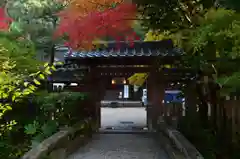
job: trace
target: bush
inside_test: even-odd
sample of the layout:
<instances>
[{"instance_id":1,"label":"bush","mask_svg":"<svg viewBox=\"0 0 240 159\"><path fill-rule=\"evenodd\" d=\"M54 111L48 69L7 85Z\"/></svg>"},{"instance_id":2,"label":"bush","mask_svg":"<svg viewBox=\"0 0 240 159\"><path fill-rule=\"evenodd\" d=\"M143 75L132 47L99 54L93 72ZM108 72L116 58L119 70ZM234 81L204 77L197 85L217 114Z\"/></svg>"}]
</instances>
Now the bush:
<instances>
[{"instance_id":1,"label":"bush","mask_svg":"<svg viewBox=\"0 0 240 159\"><path fill-rule=\"evenodd\" d=\"M15 159L20 157L27 151L31 148L39 144L39 143L59 130L59 128L67 126L71 126L77 122L84 119L87 116L82 116L79 114L85 110L84 106L80 103L86 99L87 95L82 93L74 92L49 93L45 92L39 92L29 97L24 99L19 103L13 104L13 110L6 113L4 117L9 121L16 120L17 124L9 130L4 133L0 138L0 158L9 159Z\"/></svg>"}]
</instances>

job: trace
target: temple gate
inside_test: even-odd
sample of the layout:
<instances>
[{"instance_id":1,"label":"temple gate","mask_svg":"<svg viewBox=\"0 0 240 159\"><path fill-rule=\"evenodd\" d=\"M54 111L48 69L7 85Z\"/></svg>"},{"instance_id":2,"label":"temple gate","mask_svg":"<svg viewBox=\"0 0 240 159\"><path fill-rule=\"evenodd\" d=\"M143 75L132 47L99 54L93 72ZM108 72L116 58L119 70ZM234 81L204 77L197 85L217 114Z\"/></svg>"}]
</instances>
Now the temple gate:
<instances>
[{"instance_id":1,"label":"temple gate","mask_svg":"<svg viewBox=\"0 0 240 159\"><path fill-rule=\"evenodd\" d=\"M164 40L162 41L153 41L149 42L135 41L133 47L126 42L108 42L108 46L104 48L104 45L98 49L87 51L77 51L70 52L69 50L65 52L65 62L63 65L57 66L57 71L53 73L49 83L62 83L64 87L62 90L69 90L89 93L91 99L88 103L89 107L92 111L92 115L98 122L100 127L100 102L103 98L106 91L105 89L111 79L115 77L120 77L126 79L135 73L148 73L148 78L146 81L148 98L147 113L147 124L150 129L155 128L160 116L165 116L164 99L165 90L177 89L178 83L183 84L187 78L187 76L191 76L193 74L187 69L181 69L181 64L182 52L179 48L175 48L171 40ZM171 68L166 68L165 65L171 65ZM61 50L61 47L56 50L57 51ZM62 50L67 50L65 46ZM55 88L54 90L60 90Z\"/></svg>"}]
</instances>

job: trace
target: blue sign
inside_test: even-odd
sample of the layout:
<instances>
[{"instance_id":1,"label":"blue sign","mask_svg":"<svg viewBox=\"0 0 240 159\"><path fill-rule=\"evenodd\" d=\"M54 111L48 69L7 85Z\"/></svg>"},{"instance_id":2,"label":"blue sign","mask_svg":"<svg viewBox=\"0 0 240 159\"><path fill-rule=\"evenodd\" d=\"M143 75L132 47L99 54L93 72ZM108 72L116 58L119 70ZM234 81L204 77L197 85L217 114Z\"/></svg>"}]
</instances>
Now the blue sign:
<instances>
[{"instance_id":1,"label":"blue sign","mask_svg":"<svg viewBox=\"0 0 240 159\"><path fill-rule=\"evenodd\" d=\"M181 91L177 90L167 90L166 92L165 90L165 94L164 101L166 103L175 102L179 102L180 103L184 102L184 98L178 96L181 94Z\"/></svg>"}]
</instances>

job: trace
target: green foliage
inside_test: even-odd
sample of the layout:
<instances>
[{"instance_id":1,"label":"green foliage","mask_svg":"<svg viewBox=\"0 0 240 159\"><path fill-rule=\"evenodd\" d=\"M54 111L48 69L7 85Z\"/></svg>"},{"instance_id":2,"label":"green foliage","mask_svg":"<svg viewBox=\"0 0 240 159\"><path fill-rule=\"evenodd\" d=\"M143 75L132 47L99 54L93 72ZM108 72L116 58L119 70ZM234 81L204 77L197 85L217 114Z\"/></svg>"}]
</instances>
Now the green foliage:
<instances>
[{"instance_id":1,"label":"green foliage","mask_svg":"<svg viewBox=\"0 0 240 159\"><path fill-rule=\"evenodd\" d=\"M36 60L34 60L34 49L32 43L28 40L18 40L19 36L16 34L6 33L2 33L0 37L0 101L1 99L0 108L0 119L3 119L6 112L12 110L12 104L20 101L31 94L35 92L40 84L39 81L44 79L55 69L47 64L46 63L42 69L38 68L40 63ZM6 121L10 123L1 123L0 134L4 133L12 128L12 124L16 124L16 121ZM41 69L38 72L37 69ZM35 71L37 73L31 73Z\"/></svg>"},{"instance_id":2,"label":"green foliage","mask_svg":"<svg viewBox=\"0 0 240 159\"><path fill-rule=\"evenodd\" d=\"M232 95L230 94L235 95L239 95L240 87L240 72L233 72L232 74L228 76L224 75L218 78L216 81L221 87L222 88L220 94L221 92L221 96Z\"/></svg>"},{"instance_id":3,"label":"green foliage","mask_svg":"<svg viewBox=\"0 0 240 159\"><path fill-rule=\"evenodd\" d=\"M137 35L137 36L141 37L139 38L143 40L146 32L146 30L144 30L140 22L139 21L135 21L134 26L135 27L133 27L135 32Z\"/></svg>"},{"instance_id":4,"label":"green foliage","mask_svg":"<svg viewBox=\"0 0 240 159\"><path fill-rule=\"evenodd\" d=\"M41 112L32 123L30 123L24 126L25 132L26 134L30 135L32 139L32 143L31 147L33 147L37 145L45 139L50 136L57 131L59 127L64 126L71 126L71 124L75 124L81 118L78 112L78 116L74 116L74 112L76 112L76 107L78 102L83 100L86 98L86 94L78 93L67 92L55 93L40 92L35 95L33 102L39 107L39 112Z\"/></svg>"},{"instance_id":5,"label":"green foliage","mask_svg":"<svg viewBox=\"0 0 240 159\"><path fill-rule=\"evenodd\" d=\"M59 128L67 126L71 126L76 123L84 119L86 117L81 115L81 113L84 113L84 107L78 103L85 99L86 99L87 94L67 92L55 93L49 93L45 91L41 92L39 91L28 97L31 107L34 107L33 111L27 116L24 114L18 118L18 123L8 131L4 133L0 138L0 156L7 159L13 159L21 157L23 154L31 148L37 146L41 142L59 130ZM12 103L13 111L8 111L8 118L15 118L14 113L12 117L9 115L16 110L16 104ZM25 109L22 111L28 111L29 107L22 106L25 102L21 102L19 105ZM19 136L14 136L18 133L21 137L23 139L19 141ZM18 114L21 113L18 109ZM33 116L29 118L28 116Z\"/></svg>"},{"instance_id":6,"label":"green foliage","mask_svg":"<svg viewBox=\"0 0 240 159\"><path fill-rule=\"evenodd\" d=\"M35 121L31 124L29 124L24 127L25 129L25 133L29 135L35 135L33 134L37 133L37 131L40 125L39 124L37 121Z\"/></svg>"},{"instance_id":7,"label":"green foliage","mask_svg":"<svg viewBox=\"0 0 240 159\"><path fill-rule=\"evenodd\" d=\"M140 4L139 10L142 12L143 20L143 25L151 29L160 30L162 33L166 30L170 31L169 37L173 38L173 40L179 47L184 48L186 55L182 59L181 63L184 67L193 68L198 71L201 70L200 77L205 76L212 77L221 87L220 93L224 96L234 93L239 95L240 89L240 70L239 66L240 44L240 27L239 0L228 0L212 1L206 0L192 1L188 0L184 1L180 0L161 1L151 0L149 1L141 0L136 2ZM230 128L224 128L226 130L222 130L220 127L228 126L233 123L222 123L219 119L220 129L215 129L216 125L212 124L214 120L208 123L215 126L211 130L207 130L201 126L203 117L207 117L206 113L204 112L200 101L199 107L200 113L193 114L193 116L185 117L180 122L181 131L200 151L204 156L206 158L212 159L221 157L219 156L214 156L219 153L221 156L224 152L221 151L228 149L228 145L223 145L227 142L218 141L228 137L231 141L230 133L223 132ZM210 99L210 102L215 101L216 97L208 94L208 96L201 101L204 101ZM232 154L227 154L227 158L234 158L231 146L230 151ZM207 85L202 85L202 87L208 87L213 86L212 82ZM219 137L216 133L219 134L225 133L228 135ZM219 4L223 5L219 8L215 9L216 6L220 6ZM235 155L238 155L237 150L234 151ZM162 35L158 35L160 40L161 36ZM210 103L214 105L216 103ZM219 115L217 118L221 118ZM166 37L163 33L164 38Z\"/></svg>"},{"instance_id":8,"label":"green foliage","mask_svg":"<svg viewBox=\"0 0 240 159\"><path fill-rule=\"evenodd\" d=\"M1 34L0 35L0 63L4 63L4 61L6 61L10 59L10 64L12 61L12 65L18 67L15 67L11 68L11 71L15 71L21 73L33 72L37 71L38 67L40 64L40 62L35 59L36 56L34 47L31 41L25 39L21 39L21 37L10 33L3 33Z\"/></svg>"},{"instance_id":9,"label":"green foliage","mask_svg":"<svg viewBox=\"0 0 240 159\"><path fill-rule=\"evenodd\" d=\"M231 10L219 9L217 10L213 9L209 10L201 21L201 25L194 30L189 37L187 46L186 44L187 49L193 51L189 54L194 54L198 61L199 67L206 72L210 70L210 72L215 72L218 76L217 83L222 87L221 92L223 96L229 93L238 91L240 87L239 82L239 69L238 61L240 53L240 14L235 12ZM217 58L220 59L216 62L211 62L207 60L209 60Z\"/></svg>"},{"instance_id":10,"label":"green foliage","mask_svg":"<svg viewBox=\"0 0 240 159\"><path fill-rule=\"evenodd\" d=\"M70 124L70 121L71 117L67 116L63 116L63 114L73 114L72 110L77 108L75 108L71 107L76 105L76 101L81 101L85 99L86 98L86 94L70 92L63 92L59 93L54 93L48 94L50 93L44 93L40 94L34 99L36 103L36 104L40 106L40 111L42 111L45 117L47 117L48 118L44 119L44 117L41 117L42 120L47 120L50 116L53 120L54 119L60 120L62 124Z\"/></svg>"},{"instance_id":11,"label":"green foliage","mask_svg":"<svg viewBox=\"0 0 240 159\"><path fill-rule=\"evenodd\" d=\"M64 8L63 4L53 0L36 1L26 0L15 1L13 0L8 0L6 7L6 10L15 21L11 24L10 32L1 32L0 35L0 154L0 158L13 159L21 157L30 147L34 147L40 142L54 133L62 126L70 126L85 117L80 114L84 112L80 107L77 107L77 102L85 99L86 95L79 93L72 93L68 92L47 94L49 93L39 93L38 89L51 73L51 72L56 70L54 66L50 66L48 63L44 64L36 60L36 51L39 47L48 48L52 42L52 32L57 22L56 16L53 14ZM31 109L31 114L25 113L29 111L29 106Z\"/></svg>"},{"instance_id":12,"label":"green foliage","mask_svg":"<svg viewBox=\"0 0 240 159\"><path fill-rule=\"evenodd\" d=\"M11 27L14 30L20 31L23 34L28 37L35 43L37 48L48 48L49 44L53 41L52 37L53 35L52 34L58 22L58 19L56 13L57 13L64 8L66 4L62 3L65 1L51 0L17 0L19 1L12 0L8 0L7 5L6 3L6 8L8 15L14 19L14 22Z\"/></svg>"},{"instance_id":13,"label":"green foliage","mask_svg":"<svg viewBox=\"0 0 240 159\"><path fill-rule=\"evenodd\" d=\"M154 0L150 1L137 1L141 7L139 7L139 10L141 14L142 12L142 17L146 18L146 21L144 18L144 23L143 23L147 28L156 29L170 30L172 28L178 28L178 24L177 22L181 23L181 21L180 17L175 8L177 8L178 4L179 3L175 0L168 1L162 0L158 1ZM175 22L177 23L172 24L170 23Z\"/></svg>"},{"instance_id":14,"label":"green foliage","mask_svg":"<svg viewBox=\"0 0 240 159\"><path fill-rule=\"evenodd\" d=\"M43 77L49 75L47 71L49 70L49 66L47 66L43 72L40 71L34 74L30 75L30 77L34 81L24 81L24 76L15 74L17 73L11 73L11 69L15 67L8 64L8 61L7 61L3 63L2 72L0 72L0 100L2 101L0 104L0 119L2 119L7 111L11 111L12 109L12 104L20 101L24 98L33 93L37 90L37 85L41 84L36 80L39 79L39 76ZM16 121L10 121L10 123L1 124L0 131L0 135L6 131L11 130L13 125L16 124ZM3 69L6 68L7 66L7 69Z\"/></svg>"},{"instance_id":15,"label":"green foliage","mask_svg":"<svg viewBox=\"0 0 240 159\"><path fill-rule=\"evenodd\" d=\"M227 57L231 59L236 59L239 55L240 47L240 15L230 10L219 9L217 10L209 10L202 21L201 25L197 28L193 34L193 38L191 39L194 52L197 52L208 46L209 41L214 43L220 57Z\"/></svg>"},{"instance_id":16,"label":"green foliage","mask_svg":"<svg viewBox=\"0 0 240 159\"><path fill-rule=\"evenodd\" d=\"M197 70L201 70L203 75L214 78L221 88L220 92L222 96L231 95L231 93L239 95L240 87L239 57L240 49L240 33L240 14L235 11L221 8L217 9L208 9L205 15L198 18L198 23L194 27L187 29L179 30L179 32L172 36L178 37L180 42L180 46L184 48L186 55L184 58L185 67L195 68ZM231 130L230 126L232 123L224 121L223 114L217 117L218 122L217 127L214 123L213 115L211 118L213 121L209 122L209 126L213 126L206 130L206 125L203 129L202 125L202 117L206 116L202 108L201 102L200 100L199 108L200 112L191 116L186 117L180 122L181 132L198 148L205 158L220 158L215 154L220 154L221 156L226 152L221 152L228 150L227 146L220 145L223 143L229 143L222 140L228 139L226 140L232 140L229 135L233 132L228 133L224 131ZM201 100L204 101L210 98L210 102L219 98L211 95ZM206 88L208 94L209 85L213 86L212 82L207 85L202 85L202 87ZM227 154L228 158L233 158L233 154ZM211 106L215 106L213 102ZM225 137L221 135L225 133ZM218 104L217 109L220 109ZM194 133L191 131L195 129ZM213 90L213 87L209 88ZM214 109L211 109L216 113ZM229 142L230 146L232 143ZM217 89L212 91L217 91Z\"/></svg>"},{"instance_id":17,"label":"green foliage","mask_svg":"<svg viewBox=\"0 0 240 159\"><path fill-rule=\"evenodd\" d=\"M20 157L22 153L26 151L26 146L30 143L26 142L20 144L16 144L11 138L20 128L22 123L18 123L17 118L9 118L9 116L16 108L17 103L20 103L34 93L38 88L41 83L55 68L46 64L42 67L40 67L42 63L35 59L36 55L35 48L33 44L29 39L25 37L19 32L15 31L9 32L0 32L0 154L0 158L13 159ZM18 136L18 138L15 137L15 140L20 140Z\"/></svg>"},{"instance_id":18,"label":"green foliage","mask_svg":"<svg viewBox=\"0 0 240 159\"><path fill-rule=\"evenodd\" d=\"M15 103L19 102L23 99L27 97L31 94L35 92L37 88L35 84L30 82L24 82L23 77L22 79L23 76L13 73L10 70L6 71L0 73L0 100L2 101L0 105L0 122L1 120L0 129L0 144L4 145L0 148L1 154L2 152L1 157L6 158L16 158L16 156L20 157L25 150L26 152L25 143L19 145L17 144L11 144L11 138L7 137L11 133L16 131L15 128L17 128L19 123L14 118L9 120L10 119L5 118L5 115L12 111L14 111L14 107ZM32 76L32 78L37 78L38 76L37 74L36 76Z\"/></svg>"},{"instance_id":19,"label":"green foliage","mask_svg":"<svg viewBox=\"0 0 240 159\"><path fill-rule=\"evenodd\" d=\"M50 137L53 133L57 132L58 128L58 122L53 120L47 121L43 124L39 123L38 121L34 120L32 124L29 124L25 125L25 133L32 136L31 145L32 148L36 146L40 143L45 139L48 137Z\"/></svg>"},{"instance_id":20,"label":"green foliage","mask_svg":"<svg viewBox=\"0 0 240 159\"><path fill-rule=\"evenodd\" d=\"M19 1L8 1L7 10L15 18L15 22L11 26L10 32L1 32L0 35L0 154L0 158L13 159L21 157L31 146L37 145L37 144L57 131L60 126L70 125L80 118L79 116L75 117L71 111L75 105L76 101L84 99L85 95L76 95L71 93L49 94L42 94L37 97L35 95L39 87L51 73L51 72L56 70L54 66L50 66L48 63L44 64L36 60L36 45L41 44L49 46L49 41L52 41L51 32L54 26L49 25L56 23L55 15L53 15L54 10L48 7L60 8L56 4L48 3L41 1L45 5L40 5L38 9L36 10L37 1L28 1L29 4L23 3L19 3ZM35 117L27 117L33 114L26 115L29 110L26 104L31 106L31 113L35 113ZM22 111L21 109L26 110L22 115L16 112ZM18 11L22 12L24 14L16 13ZM34 101L30 102L31 96ZM43 12L37 12L43 9ZM51 24L47 25L49 20ZM36 22L36 26L32 24ZM35 109L39 109L36 113ZM10 10L14 8L16 10Z\"/></svg>"},{"instance_id":21,"label":"green foliage","mask_svg":"<svg viewBox=\"0 0 240 159\"><path fill-rule=\"evenodd\" d=\"M151 29L159 29L162 31L167 30L172 32L176 32L183 29L188 29L196 24L199 15L203 15L205 11L205 9L207 9L214 6L214 1L212 0L167 0L169 1L163 0L137 0L133 2L136 2L139 6L139 11L143 18L143 25L148 28Z\"/></svg>"}]
</instances>

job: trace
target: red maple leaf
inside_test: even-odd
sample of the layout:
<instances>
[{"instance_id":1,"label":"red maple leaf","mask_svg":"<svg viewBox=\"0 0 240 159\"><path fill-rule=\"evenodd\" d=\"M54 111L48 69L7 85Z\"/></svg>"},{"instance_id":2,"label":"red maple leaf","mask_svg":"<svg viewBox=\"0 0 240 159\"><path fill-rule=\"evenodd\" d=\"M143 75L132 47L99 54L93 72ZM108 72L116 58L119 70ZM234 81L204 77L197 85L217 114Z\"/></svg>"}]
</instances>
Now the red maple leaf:
<instances>
[{"instance_id":1,"label":"red maple leaf","mask_svg":"<svg viewBox=\"0 0 240 159\"><path fill-rule=\"evenodd\" d=\"M92 12L84 17L70 16L69 14L61 14L60 16L61 20L59 25L54 35L58 37L60 36L67 35L69 40L68 42L69 46L75 49L83 48L86 49L92 48L92 42L96 39L100 39L106 37L112 37L117 39L128 36L129 40L138 39L132 28L133 24L133 21L136 17L137 9L135 4L127 3L123 3L113 8L107 9L101 12L99 11Z\"/></svg>"},{"instance_id":2,"label":"red maple leaf","mask_svg":"<svg viewBox=\"0 0 240 159\"><path fill-rule=\"evenodd\" d=\"M8 30L12 21L13 21L10 17L6 16L4 8L0 8L0 31L4 31Z\"/></svg>"}]
</instances>

